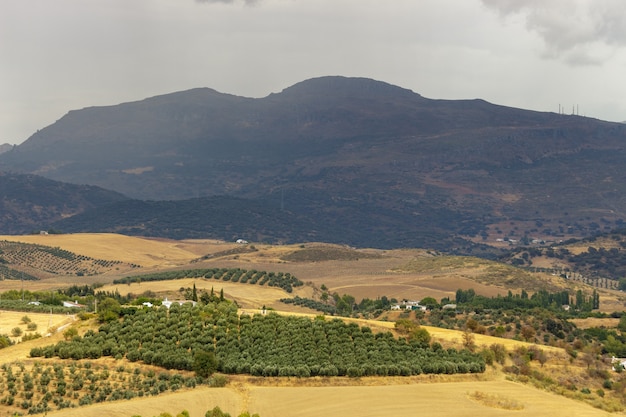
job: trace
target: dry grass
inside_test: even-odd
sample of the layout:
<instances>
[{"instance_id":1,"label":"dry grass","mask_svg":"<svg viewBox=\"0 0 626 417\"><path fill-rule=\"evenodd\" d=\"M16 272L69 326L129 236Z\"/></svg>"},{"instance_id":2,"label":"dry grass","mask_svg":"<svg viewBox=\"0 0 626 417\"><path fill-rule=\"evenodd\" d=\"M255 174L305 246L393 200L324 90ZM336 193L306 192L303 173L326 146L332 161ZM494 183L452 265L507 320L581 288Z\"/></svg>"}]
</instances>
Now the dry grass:
<instances>
[{"instance_id":1,"label":"dry grass","mask_svg":"<svg viewBox=\"0 0 626 417\"><path fill-rule=\"evenodd\" d=\"M356 261L360 259L365 259L372 258L377 259L381 257L381 254L358 250L337 245L309 245L282 256L280 260L292 262L319 262L335 260L352 261Z\"/></svg>"},{"instance_id":2,"label":"dry grass","mask_svg":"<svg viewBox=\"0 0 626 417\"><path fill-rule=\"evenodd\" d=\"M506 397L500 394L487 393L480 391L474 391L468 395L469 398L478 402L479 403L488 407L497 408L507 410L520 410L524 409L524 405L518 401L512 398Z\"/></svg>"},{"instance_id":3,"label":"dry grass","mask_svg":"<svg viewBox=\"0 0 626 417\"><path fill-rule=\"evenodd\" d=\"M5 334L10 335L13 328L17 327L21 328L24 334L31 333L40 333L42 336L48 333L54 333L54 331L64 325L73 321L73 317L67 315L24 312L19 312L0 310L0 334ZM27 325L21 321L24 316L28 316L32 323L36 325L36 330L32 331L27 331ZM20 341L20 337L16 338L11 338L15 341Z\"/></svg>"},{"instance_id":4,"label":"dry grass","mask_svg":"<svg viewBox=\"0 0 626 417\"><path fill-rule=\"evenodd\" d=\"M594 327L607 328L616 328L619 322L619 318L595 318L591 318L579 319L574 319L568 320L581 329L586 329Z\"/></svg>"},{"instance_id":5,"label":"dry grass","mask_svg":"<svg viewBox=\"0 0 626 417\"><path fill-rule=\"evenodd\" d=\"M148 239L107 233L101 234L86 233L82 234L26 235L22 236L0 236L0 240L5 240L37 244L60 248L97 259L108 259L137 264L146 267L171 267L186 264L199 256L194 249L201 244L190 242L184 242L165 240Z\"/></svg>"},{"instance_id":6,"label":"dry grass","mask_svg":"<svg viewBox=\"0 0 626 417\"><path fill-rule=\"evenodd\" d=\"M405 264L395 269L397 272L421 272L440 273L447 270L472 269L488 266L491 262L479 258L455 256L423 256L421 257L415 257Z\"/></svg>"},{"instance_id":7,"label":"dry grass","mask_svg":"<svg viewBox=\"0 0 626 417\"><path fill-rule=\"evenodd\" d=\"M421 410L434 417L516 416L551 417L565 415L574 415L578 417L593 417L606 416L606 412L595 409L586 404L508 381L492 381L443 382L431 383L406 383L394 385L354 385L357 381L352 384L308 387L258 385L253 382L235 382L224 388L199 388L195 390L152 397L97 405L48 413L48 415L68 417L89 415L95 417L140 415L146 417L158 415L164 411L174 415L187 409L192 417L199 417L217 405L224 411L237 415L245 409L264 417L310 417L324 415L379 417L383 415L410 415ZM523 405L523 409L496 408L469 398L467 393L478 390L496 398L515 398L516 402Z\"/></svg>"}]
</instances>

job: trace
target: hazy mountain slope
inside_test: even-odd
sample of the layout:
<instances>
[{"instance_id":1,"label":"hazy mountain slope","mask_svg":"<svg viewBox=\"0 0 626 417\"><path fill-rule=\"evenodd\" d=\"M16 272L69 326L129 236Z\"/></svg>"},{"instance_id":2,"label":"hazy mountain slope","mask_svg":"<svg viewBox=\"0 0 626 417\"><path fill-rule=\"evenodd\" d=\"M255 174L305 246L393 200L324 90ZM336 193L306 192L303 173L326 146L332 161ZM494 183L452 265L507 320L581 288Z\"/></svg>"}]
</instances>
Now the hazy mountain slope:
<instances>
[{"instance_id":1,"label":"hazy mountain slope","mask_svg":"<svg viewBox=\"0 0 626 417\"><path fill-rule=\"evenodd\" d=\"M447 229L440 224L447 213L439 213L430 217L433 222L428 230L419 230L413 225L406 223L406 219L400 212L377 213L377 224L371 224L372 214L365 210L346 206L323 218L314 218L298 210L281 209L271 202L223 196L217 196L188 200L166 201L147 201L131 200L102 206L53 223L50 227L65 232L112 232L130 235L175 238L216 238L231 241L241 238L254 242L291 243L314 241L355 245L362 247L392 248L397 247L424 247L457 252L492 256L496 251L469 242L451 235ZM396 230L393 234L388 234L389 229Z\"/></svg>"},{"instance_id":2,"label":"hazy mountain slope","mask_svg":"<svg viewBox=\"0 0 626 417\"><path fill-rule=\"evenodd\" d=\"M0 144L0 154L1 154L10 150L13 148L13 145L6 143L4 144Z\"/></svg>"},{"instance_id":3,"label":"hazy mountain slope","mask_svg":"<svg viewBox=\"0 0 626 417\"><path fill-rule=\"evenodd\" d=\"M73 111L0 157L0 169L36 173L58 180L99 185L139 199L168 200L218 195L252 199L277 210L284 209L319 226L329 224L354 244L378 239L398 246L462 234L508 235L587 235L603 227L611 227L624 217L626 185L625 125L574 116L535 112L494 105L481 100L432 100L396 86L361 78L325 77L308 80L259 100L223 94L207 88L169 94L131 103Z\"/></svg>"},{"instance_id":4,"label":"hazy mountain slope","mask_svg":"<svg viewBox=\"0 0 626 417\"><path fill-rule=\"evenodd\" d=\"M228 193L248 194L261 191L266 193L274 185L292 181L291 176L304 168L348 166L381 174L397 175L401 172L388 162L404 162L408 157L446 163L441 156L456 161L449 146L467 146L475 150L489 147L489 136L510 135L510 129L520 126L533 126L547 123L572 125L571 121L553 115L505 108L480 101L452 101L428 100L410 91L372 80L335 77L324 77L303 82L262 99L248 99L219 93L209 89L196 89L114 106L89 108L70 112L56 123L39 131L25 142L0 158L0 165L6 169L39 174L61 181L74 182L78 179L138 198L173 199ZM464 138L454 137L454 143L447 144L440 138L463 132ZM258 188L259 179L264 180L265 187ZM486 128L507 130L482 132ZM486 160L495 156L483 153ZM442 146L432 147L434 141Z\"/></svg>"},{"instance_id":5,"label":"hazy mountain slope","mask_svg":"<svg viewBox=\"0 0 626 417\"><path fill-rule=\"evenodd\" d=\"M38 176L9 174L0 172L0 234L24 233L43 228L47 231L47 226L57 220L77 214L100 205L121 201L128 198L118 193L105 190L95 186L77 185L57 182Z\"/></svg>"}]
</instances>

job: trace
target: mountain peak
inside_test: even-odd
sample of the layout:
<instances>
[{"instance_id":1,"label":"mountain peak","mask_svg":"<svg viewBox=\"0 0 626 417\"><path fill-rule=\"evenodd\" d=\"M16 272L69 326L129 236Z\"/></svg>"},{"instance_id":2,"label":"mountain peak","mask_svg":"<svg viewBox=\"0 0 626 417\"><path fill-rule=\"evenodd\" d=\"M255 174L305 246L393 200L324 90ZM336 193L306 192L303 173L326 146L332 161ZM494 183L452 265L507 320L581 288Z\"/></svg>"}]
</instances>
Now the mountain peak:
<instances>
[{"instance_id":1,"label":"mountain peak","mask_svg":"<svg viewBox=\"0 0 626 417\"><path fill-rule=\"evenodd\" d=\"M399 87L388 83L367 78L355 77L333 76L322 76L324 77L313 78L300 82L282 90L281 95L305 96L324 95L332 95L336 97L345 97L350 96L379 98L403 95L409 97L421 97L420 95L410 90Z\"/></svg>"}]
</instances>

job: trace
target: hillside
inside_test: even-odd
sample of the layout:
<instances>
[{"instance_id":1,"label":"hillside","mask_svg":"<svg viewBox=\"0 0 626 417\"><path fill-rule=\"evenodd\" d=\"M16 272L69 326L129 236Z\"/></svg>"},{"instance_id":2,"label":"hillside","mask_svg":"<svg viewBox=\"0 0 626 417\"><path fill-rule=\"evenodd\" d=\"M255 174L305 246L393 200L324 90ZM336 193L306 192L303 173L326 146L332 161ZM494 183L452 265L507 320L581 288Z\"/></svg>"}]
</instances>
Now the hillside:
<instances>
[{"instance_id":1,"label":"hillside","mask_svg":"<svg viewBox=\"0 0 626 417\"><path fill-rule=\"evenodd\" d=\"M39 176L33 175L4 173L0 171L0 231L5 234L37 232L48 229L53 222L63 219L102 205L126 200L127 198L119 193L106 190L96 186L82 185L77 185L55 181Z\"/></svg>"},{"instance_id":2,"label":"hillside","mask_svg":"<svg viewBox=\"0 0 626 417\"><path fill-rule=\"evenodd\" d=\"M531 269L542 270L570 277L598 287L611 288L618 288L622 290L626 287L624 277L626 273L626 229L621 228L582 239L573 239L543 247L534 245L514 248L500 258L501 261Z\"/></svg>"},{"instance_id":3,"label":"hillside","mask_svg":"<svg viewBox=\"0 0 626 417\"><path fill-rule=\"evenodd\" d=\"M13 145L5 143L6 144L0 144L0 154L8 151L12 149L13 147Z\"/></svg>"},{"instance_id":4,"label":"hillside","mask_svg":"<svg viewBox=\"0 0 626 417\"><path fill-rule=\"evenodd\" d=\"M494 105L481 100L435 100L383 82L359 78L323 77L307 80L263 98L254 99L234 96L203 88L169 94L135 102L72 111L11 150L0 155L0 169L42 175L58 181L88 183L116 191L141 200L185 200L179 207L169 202L156 211L168 212L165 220L153 211L156 203L134 204L129 219L121 219L122 208L112 206L82 219L68 220L61 225L72 231L107 231L164 236L228 238L245 233L258 240L295 242L317 240L371 247L427 247L472 254L471 245L456 238L468 236L488 243L503 237L534 237L556 239L587 236L623 222L626 179L622 167L626 162L624 125L571 115L536 112ZM239 197L249 220L232 223L219 216L202 218L202 205L215 196ZM193 227L184 226L183 205L193 214ZM218 211L226 212L233 205L230 199ZM280 212L259 216L259 210Z\"/></svg>"}]
</instances>

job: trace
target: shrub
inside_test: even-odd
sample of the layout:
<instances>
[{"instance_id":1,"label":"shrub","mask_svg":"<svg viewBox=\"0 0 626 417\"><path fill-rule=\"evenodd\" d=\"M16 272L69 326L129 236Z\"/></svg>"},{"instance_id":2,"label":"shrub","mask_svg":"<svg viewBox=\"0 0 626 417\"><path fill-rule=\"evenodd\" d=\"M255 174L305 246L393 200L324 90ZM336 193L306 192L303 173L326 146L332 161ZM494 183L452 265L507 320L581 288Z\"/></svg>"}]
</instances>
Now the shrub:
<instances>
[{"instance_id":1,"label":"shrub","mask_svg":"<svg viewBox=\"0 0 626 417\"><path fill-rule=\"evenodd\" d=\"M22 339L23 342L26 341L37 339L42 337L43 336L39 333L30 333L23 336Z\"/></svg>"},{"instance_id":2,"label":"shrub","mask_svg":"<svg viewBox=\"0 0 626 417\"><path fill-rule=\"evenodd\" d=\"M70 327L72 328L67 329L63 334L65 340L70 340L79 334L76 328Z\"/></svg>"},{"instance_id":3,"label":"shrub","mask_svg":"<svg viewBox=\"0 0 626 417\"><path fill-rule=\"evenodd\" d=\"M215 374L210 377L208 381L207 381L209 386L214 387L222 387L226 386L228 382L228 378L224 375L219 374Z\"/></svg>"},{"instance_id":4,"label":"shrub","mask_svg":"<svg viewBox=\"0 0 626 417\"><path fill-rule=\"evenodd\" d=\"M495 343L490 346L490 350L494 352L494 360L502 365L505 363L506 359L506 354L507 352L505 346L501 344L499 344Z\"/></svg>"}]
</instances>

